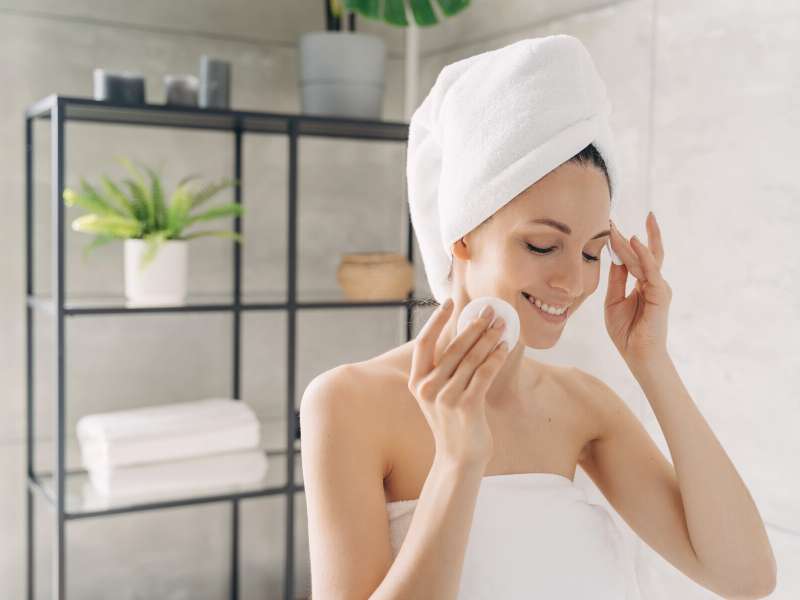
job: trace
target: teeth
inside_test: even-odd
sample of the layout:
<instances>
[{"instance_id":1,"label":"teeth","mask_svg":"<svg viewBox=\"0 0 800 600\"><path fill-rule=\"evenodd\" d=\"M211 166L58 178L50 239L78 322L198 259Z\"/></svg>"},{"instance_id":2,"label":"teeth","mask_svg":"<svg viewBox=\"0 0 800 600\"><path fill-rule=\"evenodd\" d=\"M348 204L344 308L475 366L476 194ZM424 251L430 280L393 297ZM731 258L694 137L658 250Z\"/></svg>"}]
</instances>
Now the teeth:
<instances>
[{"instance_id":1,"label":"teeth","mask_svg":"<svg viewBox=\"0 0 800 600\"><path fill-rule=\"evenodd\" d=\"M566 311L568 307L558 308L547 305L536 299L531 296L527 296L528 301L535 305L543 311L555 315L561 315Z\"/></svg>"}]
</instances>

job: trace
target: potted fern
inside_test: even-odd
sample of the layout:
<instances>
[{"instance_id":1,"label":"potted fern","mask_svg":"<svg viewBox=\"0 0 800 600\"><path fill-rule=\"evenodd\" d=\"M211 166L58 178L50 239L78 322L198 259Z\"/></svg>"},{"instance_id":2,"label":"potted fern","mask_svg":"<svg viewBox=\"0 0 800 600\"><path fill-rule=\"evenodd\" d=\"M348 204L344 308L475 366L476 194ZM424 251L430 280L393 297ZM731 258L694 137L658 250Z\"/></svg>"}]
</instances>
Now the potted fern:
<instances>
[{"instance_id":1,"label":"potted fern","mask_svg":"<svg viewBox=\"0 0 800 600\"><path fill-rule=\"evenodd\" d=\"M84 248L84 261L92 249L118 239L124 240L124 274L127 305L141 305L182 304L186 300L188 256L188 241L199 237L210 236L230 238L241 243L241 234L228 230L199 230L186 233L185 229L199 223L221 218L242 215L243 207L236 202L214 206L198 213L199 208L225 188L237 185L236 181L226 178L195 189L189 184L200 175L191 175L182 179L169 197L165 196L160 174L145 165L138 165L124 156L118 159L131 176L116 183L103 174L100 186L94 186L82 178L79 192L67 187L64 191L63 198L67 206L79 206L89 212L72 221L72 230L95 235L95 239Z\"/></svg>"}]
</instances>

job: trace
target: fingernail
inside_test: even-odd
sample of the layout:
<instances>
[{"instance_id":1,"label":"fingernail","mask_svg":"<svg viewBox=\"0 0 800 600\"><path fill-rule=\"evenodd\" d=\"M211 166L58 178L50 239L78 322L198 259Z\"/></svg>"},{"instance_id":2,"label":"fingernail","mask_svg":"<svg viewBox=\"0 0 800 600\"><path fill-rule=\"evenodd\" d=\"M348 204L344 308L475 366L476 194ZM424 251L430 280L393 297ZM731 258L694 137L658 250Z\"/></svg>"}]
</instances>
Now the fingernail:
<instances>
[{"instance_id":1,"label":"fingernail","mask_svg":"<svg viewBox=\"0 0 800 600\"><path fill-rule=\"evenodd\" d=\"M607 245L608 249L609 252L613 263L617 265L621 265L624 263L623 262L614 251L611 246L610 240Z\"/></svg>"},{"instance_id":2,"label":"fingernail","mask_svg":"<svg viewBox=\"0 0 800 600\"><path fill-rule=\"evenodd\" d=\"M493 313L493 309L491 305L487 305L480 311L479 316L481 318L490 317Z\"/></svg>"},{"instance_id":3,"label":"fingernail","mask_svg":"<svg viewBox=\"0 0 800 600\"><path fill-rule=\"evenodd\" d=\"M502 317L499 317L492 323L491 328L496 329L500 329L505 326L505 322Z\"/></svg>"},{"instance_id":4,"label":"fingernail","mask_svg":"<svg viewBox=\"0 0 800 600\"><path fill-rule=\"evenodd\" d=\"M453 302L452 298L448 297L445 301L442 306L443 310L447 310L448 309L452 306Z\"/></svg>"}]
</instances>

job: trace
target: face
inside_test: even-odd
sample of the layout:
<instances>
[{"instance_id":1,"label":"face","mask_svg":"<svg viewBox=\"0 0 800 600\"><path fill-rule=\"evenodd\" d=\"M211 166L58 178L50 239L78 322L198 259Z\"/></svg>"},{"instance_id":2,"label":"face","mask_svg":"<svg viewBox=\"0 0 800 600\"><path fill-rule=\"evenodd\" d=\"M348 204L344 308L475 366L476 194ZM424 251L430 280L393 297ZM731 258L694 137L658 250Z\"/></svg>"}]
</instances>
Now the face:
<instances>
[{"instance_id":1,"label":"face","mask_svg":"<svg viewBox=\"0 0 800 600\"><path fill-rule=\"evenodd\" d=\"M534 348L549 348L555 344L571 314L596 290L599 282L601 252L608 239L610 200L607 181L601 170L593 166L568 162L555 169L517 196L494 214L491 219L454 244L454 254L459 260L460 279L469 298L490 295L502 298L514 306L521 318L521 343ZM535 298L557 309L569 305L565 314L557 316L547 314L531 303ZM531 221L546 220L563 223L570 232L546 224Z\"/></svg>"}]
</instances>

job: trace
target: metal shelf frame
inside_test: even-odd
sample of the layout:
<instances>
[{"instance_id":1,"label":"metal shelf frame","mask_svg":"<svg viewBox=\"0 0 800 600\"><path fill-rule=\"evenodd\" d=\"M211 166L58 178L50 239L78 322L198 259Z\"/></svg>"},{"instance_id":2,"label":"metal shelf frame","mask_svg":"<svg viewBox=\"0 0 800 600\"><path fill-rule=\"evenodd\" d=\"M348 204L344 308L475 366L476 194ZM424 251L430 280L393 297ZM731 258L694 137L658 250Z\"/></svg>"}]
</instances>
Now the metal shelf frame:
<instances>
[{"instance_id":1,"label":"metal shelf frame","mask_svg":"<svg viewBox=\"0 0 800 600\"><path fill-rule=\"evenodd\" d=\"M414 307L431 304L431 299L416 300L413 291L404 300L351 302L333 301L301 301L297 299L298 143L301 136L321 136L351 139L408 142L408 124L403 122L280 113L198 108L157 104L125 105L91 99L52 94L32 104L25 110L26 296L26 402L27 438L26 475L27 566L26 579L28 600L35 598L34 495L39 494L53 509L52 598L66 600L66 521L217 502L231 502L230 600L239 599L239 503L240 499L285 494L286 512L283 598L294 599L294 495L305 488L295 483L295 459L299 454L299 412L296 408L296 311L308 309L350 309L362 307L405 307L405 341L411 340ZM83 471L65 472L65 321L66 317L185 312L231 312L233 316L232 373L232 398L240 399L241 358L240 354L241 312L246 311L282 310L287 312L287 346L286 449L276 452L286 459L286 485L138 503L92 511L67 511L65 497L67 478ZM64 207L65 122L78 121L123 125L227 131L233 134L234 154L233 179L242 182L242 138L245 133L287 135L288 143L287 297L285 302L244 302L241 291L241 244L233 240L233 286L231 302L214 302L152 307L134 307L98 305L71 305L66 297ZM33 323L34 310L51 314L56 353L53 366L56 375L54 473L35 473ZM44 298L34 293L33 123L38 120L49 121L51 164L50 198L52 247L52 296ZM413 264L413 226L407 217L406 257ZM241 184L234 187L234 202L241 203ZM241 217L234 217L234 231L241 233ZM42 481L49 476L53 482L51 491Z\"/></svg>"}]
</instances>

